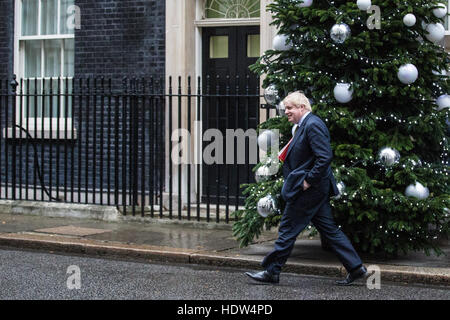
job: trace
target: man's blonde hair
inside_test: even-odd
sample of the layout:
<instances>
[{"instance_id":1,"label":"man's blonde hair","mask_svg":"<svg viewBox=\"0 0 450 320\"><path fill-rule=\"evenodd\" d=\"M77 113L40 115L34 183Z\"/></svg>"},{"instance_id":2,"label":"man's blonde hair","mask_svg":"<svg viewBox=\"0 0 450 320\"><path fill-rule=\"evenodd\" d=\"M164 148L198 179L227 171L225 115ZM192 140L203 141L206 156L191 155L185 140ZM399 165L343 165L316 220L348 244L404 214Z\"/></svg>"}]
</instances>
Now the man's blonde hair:
<instances>
[{"instance_id":1,"label":"man's blonde hair","mask_svg":"<svg viewBox=\"0 0 450 320\"><path fill-rule=\"evenodd\" d=\"M296 91L289 94L288 95L283 101L284 104L289 103L294 105L298 107L303 104L308 111L312 111L310 103L308 99L304 94L304 93L300 91Z\"/></svg>"}]
</instances>

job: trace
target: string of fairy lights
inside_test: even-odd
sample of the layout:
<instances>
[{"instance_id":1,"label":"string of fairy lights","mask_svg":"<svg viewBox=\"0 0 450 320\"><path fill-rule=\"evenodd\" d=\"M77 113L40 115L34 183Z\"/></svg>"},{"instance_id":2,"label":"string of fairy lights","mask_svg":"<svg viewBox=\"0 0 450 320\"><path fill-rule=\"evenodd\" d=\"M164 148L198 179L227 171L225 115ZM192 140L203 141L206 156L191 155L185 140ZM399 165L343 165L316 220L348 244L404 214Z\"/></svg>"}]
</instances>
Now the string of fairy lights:
<instances>
[{"instance_id":1,"label":"string of fairy lights","mask_svg":"<svg viewBox=\"0 0 450 320\"><path fill-rule=\"evenodd\" d=\"M275 60L264 57L265 68L268 72L271 64L277 61L283 64L293 66L300 63L302 57L310 51L304 45L306 41L312 41L315 46L320 44L330 50L333 56L340 57L348 61L357 61L370 67L398 68L400 61L415 61L420 59L407 51L380 58L368 57L360 52L344 50L345 46L343 44L350 35L350 30L345 35L345 39L334 38L313 36L308 33L298 36L293 29L296 38L294 42L286 36L281 49L277 49L274 41L275 53L269 56L276 56ZM448 170L449 142L445 135L440 143L442 148L441 161L442 165L419 160L407 159L392 166L387 166L370 155L368 160L362 160L355 156L349 165L350 169L362 163L376 164L385 173L398 168L409 169L413 171L426 169L437 175L444 175L448 178ZM376 196L363 192L364 188L362 186L349 192L343 189L339 198L339 203L346 203L359 197L364 201L368 201L377 205L384 203L403 205L420 210L426 210L431 208L429 202L420 201L426 198L413 199L401 193L394 193L387 203L383 195ZM381 116L369 111L364 118L355 119L355 123L361 127L371 124L380 122L405 126L419 126L419 120L412 117L407 119L393 113ZM303 82L313 84L317 77L328 77L329 81L345 84L342 79L330 71L316 70L302 66L305 77L301 77ZM434 41L440 36L432 35L426 43L417 28L408 28L411 39L419 42L419 47L436 46L438 41ZM299 75L297 71L287 76L279 70L270 76L273 82L283 86L291 83L295 83ZM383 15L385 30L378 32L387 34L389 27L393 22L403 18L406 8L398 9ZM447 75L437 70L434 74L432 86L435 95L442 94L444 90L438 80L448 80ZM432 126L440 124L442 117L436 112L446 108L447 119L449 115L448 107L443 108L439 105L439 109L435 108L435 112L429 112L427 125ZM383 90L377 88L367 76L363 76L358 79L365 84L363 88L375 94L383 95ZM327 111L329 115L323 119L328 122L336 115L343 117L349 116L335 107L330 106ZM430 100L429 96L417 93L415 98L409 100L423 103L438 104L436 100ZM352 18L346 15L346 19L351 21L351 26L365 27L365 20L360 16ZM336 17L341 17L345 13L335 7L335 1L326 1L334 8ZM295 59L287 59L283 52L288 50L299 53ZM397 231L404 231L405 227L398 230L385 230L386 234L391 234L397 237L403 236ZM414 81L409 82L410 74L406 78L398 75L399 80L410 87ZM255 190L259 197L267 192L264 186ZM296 1L303 7L312 5L312 0L306 1ZM425 6L431 10L436 7L418 1L415 6ZM419 108L413 105L419 112L419 117L423 118L426 114ZM319 103L334 104L326 99L319 99ZM427 25L422 22L422 30L426 29ZM340 172L337 168L335 173L339 176ZM282 182L282 178L278 178L277 183ZM404 24L409 27L408 23L403 19ZM365 0L365 4L370 3L370 0ZM336 101L343 103L337 98L335 92ZM449 209L445 214L447 218ZM383 229L382 224L378 228Z\"/></svg>"}]
</instances>

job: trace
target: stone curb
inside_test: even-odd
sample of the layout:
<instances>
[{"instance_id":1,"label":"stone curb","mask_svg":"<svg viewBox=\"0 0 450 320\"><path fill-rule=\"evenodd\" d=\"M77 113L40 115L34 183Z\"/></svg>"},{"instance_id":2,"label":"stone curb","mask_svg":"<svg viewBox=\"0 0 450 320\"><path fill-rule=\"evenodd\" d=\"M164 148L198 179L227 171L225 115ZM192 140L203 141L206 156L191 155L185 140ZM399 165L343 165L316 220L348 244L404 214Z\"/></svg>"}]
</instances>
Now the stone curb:
<instances>
[{"instance_id":1,"label":"stone curb","mask_svg":"<svg viewBox=\"0 0 450 320\"><path fill-rule=\"evenodd\" d=\"M260 261L253 257L239 256L228 256L215 253L173 248L144 245L136 245L108 242L88 239L70 238L54 235L28 234L0 234L0 246L26 249L43 250L64 253L82 254L98 258L106 257L135 260L141 262L166 262L240 268L260 270ZM416 283L450 286L450 272L443 268L432 268L384 265L377 265L381 272L381 281ZM345 269L338 265L309 262L288 262L284 268L284 272L322 276L341 277L346 274Z\"/></svg>"}]
</instances>

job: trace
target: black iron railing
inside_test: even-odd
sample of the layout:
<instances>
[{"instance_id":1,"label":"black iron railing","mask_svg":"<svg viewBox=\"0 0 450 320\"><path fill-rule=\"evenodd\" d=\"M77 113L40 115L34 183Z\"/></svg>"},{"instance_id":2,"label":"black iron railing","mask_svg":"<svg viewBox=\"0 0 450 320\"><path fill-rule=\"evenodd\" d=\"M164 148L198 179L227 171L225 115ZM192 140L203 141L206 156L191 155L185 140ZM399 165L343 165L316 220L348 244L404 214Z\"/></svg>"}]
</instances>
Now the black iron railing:
<instances>
[{"instance_id":1,"label":"black iron railing","mask_svg":"<svg viewBox=\"0 0 450 320\"><path fill-rule=\"evenodd\" d=\"M65 78L0 80L0 198L16 200L56 201L117 206L125 214L211 221L230 221L230 213L244 203L240 184L254 181L252 169L255 163L249 163L251 144L256 142L246 135L244 149L239 149L236 137L232 140L235 160L239 152L245 152L246 163L220 161L219 156L226 156L227 146L221 143L209 154L215 162L205 161L204 154L218 138L204 141L208 131L226 137L226 129L255 129L257 124L269 118L269 109L262 109L258 78L249 76L244 78L225 76L197 78L195 84L189 76L185 81L152 77L144 79L91 79ZM175 157L189 161L175 161Z\"/></svg>"}]
</instances>

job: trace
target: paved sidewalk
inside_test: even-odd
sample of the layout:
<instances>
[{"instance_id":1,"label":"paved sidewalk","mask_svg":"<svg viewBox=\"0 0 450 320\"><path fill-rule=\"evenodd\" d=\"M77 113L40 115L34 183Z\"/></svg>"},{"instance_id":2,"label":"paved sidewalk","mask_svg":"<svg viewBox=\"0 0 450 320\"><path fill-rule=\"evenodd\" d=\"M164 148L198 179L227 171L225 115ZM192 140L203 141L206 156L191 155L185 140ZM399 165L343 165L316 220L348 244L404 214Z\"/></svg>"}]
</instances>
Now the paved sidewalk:
<instances>
[{"instance_id":1,"label":"paved sidewalk","mask_svg":"<svg viewBox=\"0 0 450 320\"><path fill-rule=\"evenodd\" d=\"M0 246L40 250L126 259L148 262L159 261L245 268L249 270L261 270L260 263L265 254L273 248L273 243L277 236L275 231L266 232L253 244L246 248L239 248L238 242L233 238L230 225L221 225L214 228L215 223L203 224L173 222L156 218L150 220L109 222L87 219L46 217L39 215L26 215L6 213L0 213ZM381 281L393 281L405 283L423 283L450 286L450 246L448 242L443 244L445 255L438 257L433 254L429 257L422 253L414 253L394 259L386 260L379 257L362 256L365 266L376 265L381 269ZM303 274L324 275L339 278L345 276L345 271L333 253L322 250L319 239L304 236L299 238L284 271Z\"/></svg>"}]
</instances>

